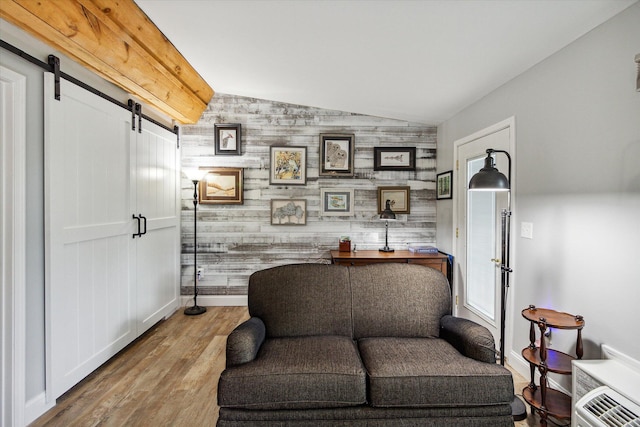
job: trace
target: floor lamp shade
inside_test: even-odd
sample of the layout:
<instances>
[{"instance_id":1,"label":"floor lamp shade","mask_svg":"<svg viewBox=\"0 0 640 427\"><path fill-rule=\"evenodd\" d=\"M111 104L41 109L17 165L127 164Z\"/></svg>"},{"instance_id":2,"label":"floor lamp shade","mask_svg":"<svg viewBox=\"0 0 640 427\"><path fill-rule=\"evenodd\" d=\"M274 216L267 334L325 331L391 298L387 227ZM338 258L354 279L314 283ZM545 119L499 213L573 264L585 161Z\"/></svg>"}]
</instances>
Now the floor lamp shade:
<instances>
[{"instance_id":1,"label":"floor lamp shade","mask_svg":"<svg viewBox=\"0 0 640 427\"><path fill-rule=\"evenodd\" d=\"M509 160L509 171L510 169L510 157L506 151L498 150L488 149L484 167L472 177L469 183L469 191L510 191L510 176L508 178L495 167L494 159L492 155L495 152L502 152L506 154Z\"/></svg>"}]
</instances>

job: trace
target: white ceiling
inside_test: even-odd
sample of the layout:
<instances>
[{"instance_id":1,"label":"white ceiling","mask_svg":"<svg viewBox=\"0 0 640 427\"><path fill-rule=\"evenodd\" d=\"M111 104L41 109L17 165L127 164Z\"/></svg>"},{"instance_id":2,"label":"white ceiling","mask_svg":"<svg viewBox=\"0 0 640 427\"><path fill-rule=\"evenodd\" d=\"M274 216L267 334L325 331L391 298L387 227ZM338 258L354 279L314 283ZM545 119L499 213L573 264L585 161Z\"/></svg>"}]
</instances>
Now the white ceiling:
<instances>
[{"instance_id":1,"label":"white ceiling","mask_svg":"<svg viewBox=\"0 0 640 427\"><path fill-rule=\"evenodd\" d=\"M638 0L417 0L409 1L377 0L135 0L141 8L213 88L217 92L431 124L438 124L554 53Z\"/></svg>"}]
</instances>

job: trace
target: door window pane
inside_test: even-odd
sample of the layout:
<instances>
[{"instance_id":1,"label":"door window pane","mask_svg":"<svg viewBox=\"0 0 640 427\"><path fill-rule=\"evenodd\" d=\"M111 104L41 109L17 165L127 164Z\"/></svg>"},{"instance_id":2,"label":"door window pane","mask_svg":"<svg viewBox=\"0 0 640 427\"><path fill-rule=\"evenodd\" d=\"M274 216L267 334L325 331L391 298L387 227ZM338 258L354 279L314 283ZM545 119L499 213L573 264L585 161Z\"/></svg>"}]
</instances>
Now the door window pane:
<instances>
[{"instance_id":1,"label":"door window pane","mask_svg":"<svg viewBox=\"0 0 640 427\"><path fill-rule=\"evenodd\" d=\"M467 263L466 298L465 305L494 322L496 317L495 312L496 279L495 266L492 260L495 254L496 218L496 201L494 192L480 191L467 191ZM472 160L467 162L467 176L471 178L484 164L484 157Z\"/></svg>"}]
</instances>

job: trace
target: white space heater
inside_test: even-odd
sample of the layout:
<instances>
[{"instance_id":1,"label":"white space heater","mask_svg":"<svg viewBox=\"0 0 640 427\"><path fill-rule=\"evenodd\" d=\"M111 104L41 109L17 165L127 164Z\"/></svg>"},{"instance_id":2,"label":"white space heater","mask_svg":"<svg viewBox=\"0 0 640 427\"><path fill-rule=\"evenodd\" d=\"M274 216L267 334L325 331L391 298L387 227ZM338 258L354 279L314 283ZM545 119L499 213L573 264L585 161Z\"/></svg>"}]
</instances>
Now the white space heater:
<instances>
[{"instance_id":1,"label":"white space heater","mask_svg":"<svg viewBox=\"0 0 640 427\"><path fill-rule=\"evenodd\" d=\"M572 362L572 402L573 406L572 427L640 427L640 362L625 355L603 344L602 349L603 360L577 360Z\"/></svg>"}]
</instances>

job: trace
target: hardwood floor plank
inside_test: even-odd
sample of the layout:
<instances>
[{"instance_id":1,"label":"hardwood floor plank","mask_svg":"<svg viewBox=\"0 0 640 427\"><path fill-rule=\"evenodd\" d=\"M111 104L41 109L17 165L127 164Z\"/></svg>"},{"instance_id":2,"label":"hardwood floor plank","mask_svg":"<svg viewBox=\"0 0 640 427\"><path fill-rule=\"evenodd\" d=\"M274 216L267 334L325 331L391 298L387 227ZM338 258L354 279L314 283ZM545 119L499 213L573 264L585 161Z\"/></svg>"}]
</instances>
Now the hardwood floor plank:
<instances>
[{"instance_id":1,"label":"hardwood floor plank","mask_svg":"<svg viewBox=\"0 0 640 427\"><path fill-rule=\"evenodd\" d=\"M208 307L207 313L197 316L185 316L181 309L169 318L155 325L147 332L58 399L57 405L32 423L31 426L149 426L214 425L217 419L217 383L220 373L224 369L226 338L235 326L248 318L247 307Z\"/></svg>"}]
</instances>

